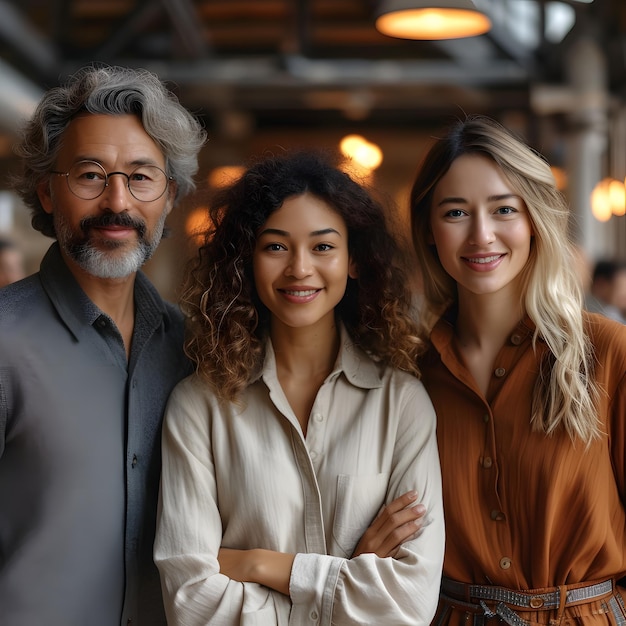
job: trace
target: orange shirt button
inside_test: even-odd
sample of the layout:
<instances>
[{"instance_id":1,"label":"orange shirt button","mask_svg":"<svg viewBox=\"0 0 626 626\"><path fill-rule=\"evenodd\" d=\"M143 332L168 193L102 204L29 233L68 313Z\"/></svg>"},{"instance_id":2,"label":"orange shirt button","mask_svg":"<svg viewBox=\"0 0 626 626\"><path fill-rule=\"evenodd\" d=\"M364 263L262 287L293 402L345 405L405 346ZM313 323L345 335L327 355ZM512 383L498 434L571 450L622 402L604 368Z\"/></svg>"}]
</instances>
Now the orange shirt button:
<instances>
[{"instance_id":1,"label":"orange shirt button","mask_svg":"<svg viewBox=\"0 0 626 626\"><path fill-rule=\"evenodd\" d=\"M483 416L483 420L486 424L487 423L490 421L490 415L487 413L486 412Z\"/></svg>"},{"instance_id":2,"label":"orange shirt button","mask_svg":"<svg viewBox=\"0 0 626 626\"><path fill-rule=\"evenodd\" d=\"M510 339L512 344L514 345L518 345L521 344L522 340L522 339L521 335L517 334L513 334Z\"/></svg>"},{"instance_id":3,"label":"orange shirt button","mask_svg":"<svg viewBox=\"0 0 626 626\"><path fill-rule=\"evenodd\" d=\"M508 557L503 557L502 559L501 557L499 564L501 568L501 569L506 570L510 568L511 566L511 559Z\"/></svg>"},{"instance_id":4,"label":"orange shirt button","mask_svg":"<svg viewBox=\"0 0 626 626\"><path fill-rule=\"evenodd\" d=\"M483 468L484 468L488 469L492 467L493 463L492 459L489 457L484 457L483 460L482 464Z\"/></svg>"},{"instance_id":5,"label":"orange shirt button","mask_svg":"<svg viewBox=\"0 0 626 626\"><path fill-rule=\"evenodd\" d=\"M505 518L504 514L501 511L497 510L492 510L490 516L492 520L497 521L503 521Z\"/></svg>"},{"instance_id":6,"label":"orange shirt button","mask_svg":"<svg viewBox=\"0 0 626 626\"><path fill-rule=\"evenodd\" d=\"M506 373L506 372L505 368L499 367L497 368L496 368L494 373L496 377L501 378L499 377L503 377Z\"/></svg>"}]
</instances>

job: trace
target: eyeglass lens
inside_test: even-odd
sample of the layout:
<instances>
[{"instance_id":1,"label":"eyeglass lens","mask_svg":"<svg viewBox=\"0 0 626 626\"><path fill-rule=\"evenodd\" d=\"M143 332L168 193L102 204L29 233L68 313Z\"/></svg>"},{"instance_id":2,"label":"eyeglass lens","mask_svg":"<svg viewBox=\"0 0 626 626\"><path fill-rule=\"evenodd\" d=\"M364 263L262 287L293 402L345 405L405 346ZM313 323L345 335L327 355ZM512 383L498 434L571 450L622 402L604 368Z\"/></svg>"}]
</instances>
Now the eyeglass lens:
<instances>
[{"instance_id":1,"label":"eyeglass lens","mask_svg":"<svg viewBox=\"0 0 626 626\"><path fill-rule=\"evenodd\" d=\"M107 173L99 163L91 161L81 161L72 166L67 175L67 181L71 191L77 196L83 199L94 199L104 192L107 182ZM148 165L140 165L129 174L115 172L114 175L124 175L127 179L127 185L132 195L140 201L150 201L158 199L165 192L168 182L166 174L159 167Z\"/></svg>"}]
</instances>

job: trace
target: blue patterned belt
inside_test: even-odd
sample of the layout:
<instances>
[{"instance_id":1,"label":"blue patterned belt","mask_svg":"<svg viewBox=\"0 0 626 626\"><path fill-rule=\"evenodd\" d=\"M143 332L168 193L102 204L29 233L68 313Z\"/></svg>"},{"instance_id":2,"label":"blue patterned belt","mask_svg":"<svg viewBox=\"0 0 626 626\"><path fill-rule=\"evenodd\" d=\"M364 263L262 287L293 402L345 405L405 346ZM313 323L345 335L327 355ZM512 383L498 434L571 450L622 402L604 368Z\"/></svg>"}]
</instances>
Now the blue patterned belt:
<instances>
[{"instance_id":1,"label":"blue patterned belt","mask_svg":"<svg viewBox=\"0 0 626 626\"><path fill-rule=\"evenodd\" d=\"M614 613L618 626L626 626L624 607L621 596L614 594L614 581L611 579L582 586L556 587L549 591L538 593L508 589L503 587L484 585L466 584L444 577L441 586L441 599L446 605L475 613L474 626L483 626L485 619L497 617L511 626L528 626L528 622L520 617L514 610L535 611L558 609L599 599L606 596L611 596L607 607ZM486 602L496 603L491 608Z\"/></svg>"}]
</instances>

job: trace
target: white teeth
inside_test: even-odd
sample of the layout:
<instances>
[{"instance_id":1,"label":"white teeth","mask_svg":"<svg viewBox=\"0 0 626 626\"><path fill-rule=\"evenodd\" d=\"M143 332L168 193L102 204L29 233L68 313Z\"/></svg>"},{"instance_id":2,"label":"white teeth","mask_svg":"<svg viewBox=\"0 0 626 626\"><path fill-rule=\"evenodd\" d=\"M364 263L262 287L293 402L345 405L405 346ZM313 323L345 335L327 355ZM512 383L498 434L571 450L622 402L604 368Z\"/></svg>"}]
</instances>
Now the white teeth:
<instances>
[{"instance_id":1,"label":"white teeth","mask_svg":"<svg viewBox=\"0 0 626 626\"><path fill-rule=\"evenodd\" d=\"M311 289L313 290L293 291L289 290L285 290L285 294L299 297L304 297L309 296L314 294L317 290Z\"/></svg>"},{"instance_id":2,"label":"white teeth","mask_svg":"<svg viewBox=\"0 0 626 626\"><path fill-rule=\"evenodd\" d=\"M500 258L500 255L492 255L494 256L475 258L468 258L468 261L479 264L484 264L492 262Z\"/></svg>"}]
</instances>

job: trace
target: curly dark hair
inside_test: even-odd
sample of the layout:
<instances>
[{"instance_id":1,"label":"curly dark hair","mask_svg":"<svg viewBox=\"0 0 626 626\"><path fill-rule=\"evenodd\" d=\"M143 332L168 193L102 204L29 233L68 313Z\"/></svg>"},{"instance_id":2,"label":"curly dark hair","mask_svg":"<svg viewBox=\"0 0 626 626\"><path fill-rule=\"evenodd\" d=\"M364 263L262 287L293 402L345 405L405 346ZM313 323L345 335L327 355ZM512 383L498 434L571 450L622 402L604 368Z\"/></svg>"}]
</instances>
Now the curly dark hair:
<instances>
[{"instance_id":1,"label":"curly dark hair","mask_svg":"<svg viewBox=\"0 0 626 626\"><path fill-rule=\"evenodd\" d=\"M188 317L188 332L185 348L200 374L222 399L235 400L262 365L265 339L269 328L269 312L257 296L253 275L253 255L258 231L268 218L288 198L309 193L324 201L342 217L347 227L349 253L358 270L358 279L349 279L345 294L335 310L354 342L376 360L419 375L416 360L423 347L411 314L412 296L400 246L394 236L382 205L363 187L340 169L328 152L298 150L264 158L248 169L238 180L215 196L209 210L211 227L205 235L204 242L187 267L181 304Z\"/></svg>"}]
</instances>

